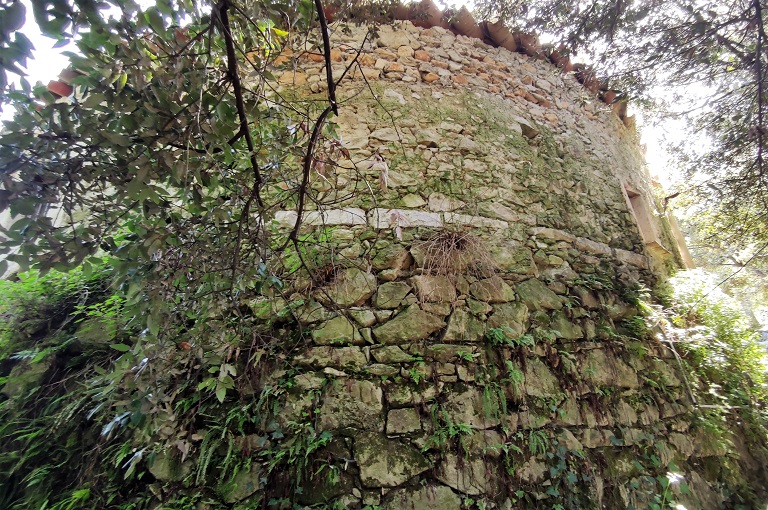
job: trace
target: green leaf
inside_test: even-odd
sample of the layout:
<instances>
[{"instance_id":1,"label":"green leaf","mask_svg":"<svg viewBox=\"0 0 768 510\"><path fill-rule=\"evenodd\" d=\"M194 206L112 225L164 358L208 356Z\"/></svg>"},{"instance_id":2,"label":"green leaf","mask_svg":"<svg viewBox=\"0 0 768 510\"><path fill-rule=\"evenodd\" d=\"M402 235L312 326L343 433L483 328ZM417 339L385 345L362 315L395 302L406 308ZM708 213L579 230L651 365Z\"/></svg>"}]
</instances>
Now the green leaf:
<instances>
[{"instance_id":1,"label":"green leaf","mask_svg":"<svg viewBox=\"0 0 768 510\"><path fill-rule=\"evenodd\" d=\"M116 81L116 91L119 93L123 90L127 82L128 76L126 72L121 72L118 76L117 80Z\"/></svg>"},{"instance_id":2,"label":"green leaf","mask_svg":"<svg viewBox=\"0 0 768 510\"><path fill-rule=\"evenodd\" d=\"M82 103L83 107L88 108L95 108L101 105L106 102L106 95L99 93L90 93Z\"/></svg>"},{"instance_id":3,"label":"green leaf","mask_svg":"<svg viewBox=\"0 0 768 510\"><path fill-rule=\"evenodd\" d=\"M110 344L110 347L115 350L119 352L127 352L130 350L130 346L121 343L119 344Z\"/></svg>"},{"instance_id":4,"label":"green leaf","mask_svg":"<svg viewBox=\"0 0 768 510\"><path fill-rule=\"evenodd\" d=\"M215 394L217 399L220 403L223 403L225 399L227 389L224 385L220 384L217 386Z\"/></svg>"},{"instance_id":5,"label":"green leaf","mask_svg":"<svg viewBox=\"0 0 768 510\"><path fill-rule=\"evenodd\" d=\"M159 314L156 310L152 310L154 311L148 316L147 321L147 326L151 335L154 337L157 337L160 331Z\"/></svg>"},{"instance_id":6,"label":"green leaf","mask_svg":"<svg viewBox=\"0 0 768 510\"><path fill-rule=\"evenodd\" d=\"M149 9L145 12L145 18L154 31L158 33L162 33L165 31L165 27L163 19L158 9L153 7Z\"/></svg>"}]
</instances>

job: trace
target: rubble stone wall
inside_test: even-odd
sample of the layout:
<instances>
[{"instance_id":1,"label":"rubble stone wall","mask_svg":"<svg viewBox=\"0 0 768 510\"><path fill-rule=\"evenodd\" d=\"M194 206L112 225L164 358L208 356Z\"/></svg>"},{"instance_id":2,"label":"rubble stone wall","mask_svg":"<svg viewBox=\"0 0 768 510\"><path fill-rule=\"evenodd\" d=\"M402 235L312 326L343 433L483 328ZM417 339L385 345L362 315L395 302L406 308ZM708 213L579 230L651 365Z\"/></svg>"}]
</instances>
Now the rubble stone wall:
<instances>
[{"instance_id":1,"label":"rubble stone wall","mask_svg":"<svg viewBox=\"0 0 768 510\"><path fill-rule=\"evenodd\" d=\"M283 432L302 420L333 435L324 458L338 468L339 480L316 479L302 497L305 504L335 501L349 508L431 509L547 507L567 501L570 508L646 507L655 482L637 464L661 468L707 464L723 452L704 430L691 430L691 401L673 353L639 327L638 297L658 276L656 264L646 251L624 191L625 185L650 197L650 183L634 132L572 77L550 64L435 27L425 30L407 23L380 27L373 38L362 27L336 27L332 35L333 75L338 78L353 63L337 90L341 114L332 120L350 159L317 168L312 180L313 201L302 228L333 247L333 268L323 284L298 286L284 297L252 301L253 313L278 324L289 307L299 320L307 344L292 355L292 388L275 421ZM308 100L325 101L326 85L322 55L310 46L283 51L275 73L284 90L306 89ZM707 472L689 471L690 496L679 496L697 508L718 508L721 498ZM260 496L257 466L244 473L233 501L254 501ZM298 213L287 209L275 216L276 228L292 228Z\"/></svg>"}]
</instances>

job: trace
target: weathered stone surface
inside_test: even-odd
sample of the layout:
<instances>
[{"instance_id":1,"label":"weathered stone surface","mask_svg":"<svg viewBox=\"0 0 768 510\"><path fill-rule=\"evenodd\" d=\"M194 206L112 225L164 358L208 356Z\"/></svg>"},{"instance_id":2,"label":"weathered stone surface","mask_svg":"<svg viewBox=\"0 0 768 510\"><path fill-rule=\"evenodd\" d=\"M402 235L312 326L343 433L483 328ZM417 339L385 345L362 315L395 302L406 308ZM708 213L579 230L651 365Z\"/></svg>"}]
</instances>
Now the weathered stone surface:
<instances>
[{"instance_id":1,"label":"weathered stone surface","mask_svg":"<svg viewBox=\"0 0 768 510\"><path fill-rule=\"evenodd\" d=\"M437 147L442 142L442 138L435 130L431 129L421 129L416 131L415 135L417 143L429 147Z\"/></svg>"},{"instance_id":2,"label":"weathered stone surface","mask_svg":"<svg viewBox=\"0 0 768 510\"><path fill-rule=\"evenodd\" d=\"M390 363L402 363L414 361L414 357L404 351L398 346L393 345L391 346L377 346L371 348L371 355L377 362L389 364Z\"/></svg>"},{"instance_id":3,"label":"weathered stone surface","mask_svg":"<svg viewBox=\"0 0 768 510\"><path fill-rule=\"evenodd\" d=\"M573 322L561 311L557 311L553 313L550 325L551 329L557 331L558 338L563 338L571 340L579 339L584 337L584 333L579 325Z\"/></svg>"},{"instance_id":4,"label":"weathered stone surface","mask_svg":"<svg viewBox=\"0 0 768 510\"><path fill-rule=\"evenodd\" d=\"M342 383L336 383L327 388L323 396L323 402L319 412L319 425L321 430L335 430L349 428L364 430L383 431L384 421L383 392L379 386L370 381L350 379Z\"/></svg>"},{"instance_id":5,"label":"weathered stone surface","mask_svg":"<svg viewBox=\"0 0 768 510\"><path fill-rule=\"evenodd\" d=\"M470 285L470 292L477 300L492 303L500 303L512 301L515 297L515 292L507 283L498 276L495 276L490 278L478 281Z\"/></svg>"},{"instance_id":6,"label":"weathered stone surface","mask_svg":"<svg viewBox=\"0 0 768 510\"><path fill-rule=\"evenodd\" d=\"M482 458L476 458L464 459L454 454L449 454L444 457L439 464L435 475L437 479L449 486L462 493L470 495L479 495L487 492L492 488L491 479L491 475L485 462Z\"/></svg>"},{"instance_id":7,"label":"weathered stone surface","mask_svg":"<svg viewBox=\"0 0 768 510\"><path fill-rule=\"evenodd\" d=\"M394 491L388 494L386 499L382 505L382 510L460 510L462 507L461 499L449 487L443 486L426 486L416 489L410 489Z\"/></svg>"},{"instance_id":8,"label":"weathered stone surface","mask_svg":"<svg viewBox=\"0 0 768 510\"><path fill-rule=\"evenodd\" d=\"M295 313L302 325L305 326L333 318L334 314L328 310L321 304L311 299L310 301L301 306L296 309Z\"/></svg>"},{"instance_id":9,"label":"weathered stone surface","mask_svg":"<svg viewBox=\"0 0 768 510\"><path fill-rule=\"evenodd\" d=\"M660 386L677 387L681 385L681 382L677 375L674 365L671 366L667 361L659 359L654 359L651 363L651 367L652 373L647 375L652 379L655 379Z\"/></svg>"},{"instance_id":10,"label":"weathered stone surface","mask_svg":"<svg viewBox=\"0 0 768 510\"><path fill-rule=\"evenodd\" d=\"M383 435L369 432L358 434L355 438L355 459L360 470L360 478L363 485L370 488L385 487L396 487L430 468L430 463L417 449L399 440L389 439Z\"/></svg>"},{"instance_id":11,"label":"weathered stone surface","mask_svg":"<svg viewBox=\"0 0 768 510\"><path fill-rule=\"evenodd\" d=\"M544 238L555 241L564 241L570 243L574 242L577 238L572 234L561 230L545 227L534 227L529 230L531 235Z\"/></svg>"},{"instance_id":12,"label":"weathered stone surface","mask_svg":"<svg viewBox=\"0 0 768 510\"><path fill-rule=\"evenodd\" d=\"M599 308L600 304L597 298L593 292L581 287L575 286L577 287L573 287L573 291L574 295L578 297L581 305L586 308L591 310Z\"/></svg>"},{"instance_id":13,"label":"weathered stone surface","mask_svg":"<svg viewBox=\"0 0 768 510\"><path fill-rule=\"evenodd\" d=\"M621 249L616 249L616 258L621 261L642 268L648 268L648 258L641 254L636 253Z\"/></svg>"},{"instance_id":14,"label":"weathered stone surface","mask_svg":"<svg viewBox=\"0 0 768 510\"><path fill-rule=\"evenodd\" d=\"M358 325L362 327L368 327L372 326L376 323L376 319L375 315L372 310L366 309L351 309L347 311L348 315L353 318Z\"/></svg>"},{"instance_id":15,"label":"weathered stone surface","mask_svg":"<svg viewBox=\"0 0 768 510\"><path fill-rule=\"evenodd\" d=\"M531 251L519 243L511 240L510 242L494 247L491 251L492 258L499 270L518 274L535 276L537 272L537 268L534 262Z\"/></svg>"},{"instance_id":16,"label":"weathered stone surface","mask_svg":"<svg viewBox=\"0 0 768 510\"><path fill-rule=\"evenodd\" d=\"M669 441L674 447L678 453L682 458L686 459L691 456L694 452L694 446L693 442L687 434L683 434L674 432L669 435Z\"/></svg>"},{"instance_id":17,"label":"weathered stone surface","mask_svg":"<svg viewBox=\"0 0 768 510\"><path fill-rule=\"evenodd\" d=\"M259 464L251 463L250 467L246 469L241 469L230 483L224 484L221 488L222 498L227 503L235 503L243 500L251 496L261 489L263 485L262 482L264 475Z\"/></svg>"},{"instance_id":18,"label":"weathered stone surface","mask_svg":"<svg viewBox=\"0 0 768 510\"><path fill-rule=\"evenodd\" d=\"M315 294L315 298L321 303L332 304L343 307L355 306L359 306L366 302L373 294L376 289L376 278L373 274L365 272L358 268L353 267L345 270L339 274L333 283Z\"/></svg>"},{"instance_id":19,"label":"weathered stone surface","mask_svg":"<svg viewBox=\"0 0 768 510\"><path fill-rule=\"evenodd\" d=\"M396 129L388 127L373 131L369 134L370 138L381 141L390 142L395 142L400 140L400 136Z\"/></svg>"},{"instance_id":20,"label":"weathered stone surface","mask_svg":"<svg viewBox=\"0 0 768 510\"><path fill-rule=\"evenodd\" d=\"M428 302L454 302L457 296L455 287L449 279L444 276L437 276L421 275L410 278L410 281L414 288L420 300Z\"/></svg>"},{"instance_id":21,"label":"weathered stone surface","mask_svg":"<svg viewBox=\"0 0 768 510\"><path fill-rule=\"evenodd\" d=\"M386 397L387 401L391 407L401 407L418 405L435 399L440 391L433 383L424 388L415 388L401 384L387 386Z\"/></svg>"},{"instance_id":22,"label":"weathered stone surface","mask_svg":"<svg viewBox=\"0 0 768 510\"><path fill-rule=\"evenodd\" d=\"M399 344L426 338L431 334L445 326L445 323L438 317L423 311L416 305L411 305L397 316L381 326L373 329L373 333L377 341L386 344Z\"/></svg>"},{"instance_id":23,"label":"weathered stone surface","mask_svg":"<svg viewBox=\"0 0 768 510\"><path fill-rule=\"evenodd\" d=\"M597 255L611 255L611 247L603 243L596 242L589 239L578 237L574 242L574 247L579 250Z\"/></svg>"},{"instance_id":24,"label":"weathered stone surface","mask_svg":"<svg viewBox=\"0 0 768 510\"><path fill-rule=\"evenodd\" d=\"M401 27L397 27L385 24L378 28L376 43L379 47L392 48L398 48L404 46L412 48L416 42L408 32Z\"/></svg>"},{"instance_id":25,"label":"weathered stone surface","mask_svg":"<svg viewBox=\"0 0 768 510\"><path fill-rule=\"evenodd\" d=\"M640 386L636 371L624 362L607 353L601 349L595 349L588 352L581 364L580 373L583 374L584 381L591 386L603 385L616 386L624 388L635 389Z\"/></svg>"},{"instance_id":26,"label":"weathered stone surface","mask_svg":"<svg viewBox=\"0 0 768 510\"><path fill-rule=\"evenodd\" d=\"M629 426L633 425L637 422L638 418L636 413L634 409L626 402L623 400L617 403L615 414L615 420L617 424L625 426Z\"/></svg>"},{"instance_id":27,"label":"weathered stone surface","mask_svg":"<svg viewBox=\"0 0 768 510\"><path fill-rule=\"evenodd\" d=\"M428 206L430 211L439 212L451 212L460 209L466 205L464 202L455 198L447 196L441 193L431 193L428 198Z\"/></svg>"},{"instance_id":28,"label":"weathered stone surface","mask_svg":"<svg viewBox=\"0 0 768 510\"><path fill-rule=\"evenodd\" d=\"M401 434L413 432L421 430L421 421L418 411L414 408L404 408L400 409L393 409L388 413L387 417L386 434Z\"/></svg>"},{"instance_id":29,"label":"weathered stone surface","mask_svg":"<svg viewBox=\"0 0 768 510\"><path fill-rule=\"evenodd\" d=\"M312 225L363 225L367 223L365 211L359 208L350 208L348 209L332 209L324 211L308 211L303 220L305 224Z\"/></svg>"},{"instance_id":30,"label":"weathered stone surface","mask_svg":"<svg viewBox=\"0 0 768 510\"><path fill-rule=\"evenodd\" d=\"M453 311L448 321L448 325L442 340L444 342L476 342L482 340L485 330L485 325L462 308L458 308Z\"/></svg>"},{"instance_id":31,"label":"weathered stone surface","mask_svg":"<svg viewBox=\"0 0 768 510\"><path fill-rule=\"evenodd\" d=\"M482 390L472 387L467 387L462 389L454 389L446 396L444 408L452 423L467 425L475 429L486 429L494 427L500 423L498 395L494 394L484 394Z\"/></svg>"},{"instance_id":32,"label":"weathered stone surface","mask_svg":"<svg viewBox=\"0 0 768 510\"><path fill-rule=\"evenodd\" d=\"M368 366L367 369L368 373L375 376L393 377L400 373L400 369L395 366L385 364L375 363Z\"/></svg>"},{"instance_id":33,"label":"weathered stone surface","mask_svg":"<svg viewBox=\"0 0 768 510\"><path fill-rule=\"evenodd\" d=\"M410 286L405 282L388 282L379 286L374 299L374 306L378 308L387 309L394 309L399 307L401 302L412 290Z\"/></svg>"},{"instance_id":34,"label":"weathered stone surface","mask_svg":"<svg viewBox=\"0 0 768 510\"><path fill-rule=\"evenodd\" d=\"M574 451L583 451L583 446L580 441L576 438L570 430L566 429L562 429L558 435L558 441L569 450Z\"/></svg>"},{"instance_id":35,"label":"weathered stone surface","mask_svg":"<svg viewBox=\"0 0 768 510\"><path fill-rule=\"evenodd\" d=\"M503 204L496 202L487 203L481 204L479 209L481 214L484 216L515 223L522 223L535 224L535 219L533 216L518 212Z\"/></svg>"},{"instance_id":36,"label":"weathered stone surface","mask_svg":"<svg viewBox=\"0 0 768 510\"><path fill-rule=\"evenodd\" d=\"M566 426L579 426L583 424L583 420L581 414L581 409L579 403L576 398L571 397L566 399L565 401L561 403L555 416L557 423Z\"/></svg>"},{"instance_id":37,"label":"weathered stone surface","mask_svg":"<svg viewBox=\"0 0 768 510\"><path fill-rule=\"evenodd\" d=\"M699 473L694 470L686 473L686 481L689 489L686 494L683 494L680 488L680 483L671 487L671 491L674 495L674 499L679 502L685 508L693 508L703 510L718 510L723 508L724 495L720 492L714 490L708 481Z\"/></svg>"},{"instance_id":38,"label":"weathered stone surface","mask_svg":"<svg viewBox=\"0 0 768 510\"><path fill-rule=\"evenodd\" d=\"M451 303L443 302L439 303L421 302L419 304L423 311L430 313L439 317L444 320L451 312Z\"/></svg>"},{"instance_id":39,"label":"weathered stone surface","mask_svg":"<svg viewBox=\"0 0 768 510\"><path fill-rule=\"evenodd\" d=\"M455 362L458 358L460 354L474 354L478 352L478 347L473 345L443 344L434 344L425 346L422 352L425 360L432 360L440 363Z\"/></svg>"},{"instance_id":40,"label":"weathered stone surface","mask_svg":"<svg viewBox=\"0 0 768 510\"><path fill-rule=\"evenodd\" d=\"M537 279L530 279L516 285L516 291L520 299L529 309L534 310L548 309L553 310L561 309L563 305L561 299L551 290L545 286L542 282Z\"/></svg>"},{"instance_id":41,"label":"weathered stone surface","mask_svg":"<svg viewBox=\"0 0 768 510\"><path fill-rule=\"evenodd\" d=\"M173 481L180 481L190 473L193 466L191 462L181 462L180 456L180 452L166 449L156 453L148 466L149 471L156 479L164 482Z\"/></svg>"},{"instance_id":42,"label":"weathered stone surface","mask_svg":"<svg viewBox=\"0 0 768 510\"><path fill-rule=\"evenodd\" d=\"M311 334L314 342L319 345L333 345L349 343L356 344L365 344L362 336L350 321L345 316L339 316L327 322L313 330Z\"/></svg>"},{"instance_id":43,"label":"weathered stone surface","mask_svg":"<svg viewBox=\"0 0 768 510\"><path fill-rule=\"evenodd\" d=\"M522 480L530 483L533 482L539 482L543 480L548 470L547 464L535 457L530 457L516 472L517 476Z\"/></svg>"},{"instance_id":44,"label":"weathered stone surface","mask_svg":"<svg viewBox=\"0 0 768 510\"><path fill-rule=\"evenodd\" d=\"M487 303L470 298L466 299L467 305L469 310L473 315L480 316L487 314L493 311L493 307Z\"/></svg>"},{"instance_id":45,"label":"weathered stone surface","mask_svg":"<svg viewBox=\"0 0 768 510\"><path fill-rule=\"evenodd\" d=\"M406 248L396 244L394 245L390 245L377 251L371 263L373 268L373 269L381 271L387 269L401 269L405 268L410 264L411 258L410 254Z\"/></svg>"},{"instance_id":46,"label":"weathered stone surface","mask_svg":"<svg viewBox=\"0 0 768 510\"><path fill-rule=\"evenodd\" d=\"M536 397L551 397L560 394L561 390L558 379L546 365L538 358L533 358L526 361L525 378L525 390L528 395Z\"/></svg>"},{"instance_id":47,"label":"weathered stone surface","mask_svg":"<svg viewBox=\"0 0 768 510\"><path fill-rule=\"evenodd\" d=\"M507 303L497 304L493 306L493 313L488 319L488 328L509 327L518 335L524 334L525 329L525 325L528 319L528 309L526 305L522 303L517 302L515 303Z\"/></svg>"},{"instance_id":48,"label":"weathered stone surface","mask_svg":"<svg viewBox=\"0 0 768 510\"><path fill-rule=\"evenodd\" d=\"M410 193L402 197L401 201L402 205L406 208L412 209L417 208L421 208L428 203L419 195Z\"/></svg>"},{"instance_id":49,"label":"weathered stone surface","mask_svg":"<svg viewBox=\"0 0 768 510\"><path fill-rule=\"evenodd\" d=\"M388 209L378 208L369 211L369 225L376 229L400 228L413 227L442 227L443 223L442 218L439 213L426 212L417 210L399 209ZM390 172L390 180L393 176L393 172ZM414 185L419 183L414 181Z\"/></svg>"},{"instance_id":50,"label":"weathered stone surface","mask_svg":"<svg viewBox=\"0 0 768 510\"><path fill-rule=\"evenodd\" d=\"M366 365L367 361L362 351L359 347L338 347L322 346L307 349L306 351L297 355L294 359L298 365L310 366L317 368L331 367L356 371L361 369Z\"/></svg>"}]
</instances>

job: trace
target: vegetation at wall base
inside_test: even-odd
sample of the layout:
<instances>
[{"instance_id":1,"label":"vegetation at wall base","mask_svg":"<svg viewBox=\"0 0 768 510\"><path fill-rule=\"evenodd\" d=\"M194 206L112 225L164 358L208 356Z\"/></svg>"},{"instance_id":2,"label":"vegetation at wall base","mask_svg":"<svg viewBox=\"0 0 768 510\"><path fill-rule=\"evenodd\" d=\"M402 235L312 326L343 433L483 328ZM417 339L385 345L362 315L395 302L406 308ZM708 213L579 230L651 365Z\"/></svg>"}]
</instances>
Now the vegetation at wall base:
<instances>
[{"instance_id":1,"label":"vegetation at wall base","mask_svg":"<svg viewBox=\"0 0 768 510\"><path fill-rule=\"evenodd\" d=\"M146 331L132 328L122 291L115 285L107 263L86 276L81 272L37 274L32 271L2 285L0 296L5 323L15 325L5 331L1 363L4 401L0 405L0 503L6 509L147 508L231 508L233 491L251 490L271 494L269 508L337 508L331 491L325 504L311 501L315 490L345 483L345 465L338 459L344 443L326 432L318 432L312 414L293 415L281 405L286 394L304 389L289 367L276 373L277 366L265 367L265 352L242 340L229 346L243 353L233 360L185 346L190 334L181 332L161 349L145 341ZM662 323L687 372L687 389L696 403L691 430L703 430L716 448L722 448L725 462L720 465L733 508L750 508L755 496L738 456L745 443L758 450L768 434L764 355L738 308L724 296L707 296L707 276L699 272L686 272L672 279L671 307L649 317L654 328ZM586 488L593 473L605 468L582 452L572 450L540 429L519 436L519 444L502 445L512 474L527 457L522 452L550 460L553 479L561 480L548 491L550 502L565 508L583 508L592 497ZM636 468L645 488L658 496L654 508L672 508L690 468L663 464L654 438L669 432L647 430L647 439L633 438L638 458ZM453 445L460 450L473 435L469 425L449 422L438 408L432 409L440 426L425 450ZM209 375L237 386L239 397L219 396L217 386L209 383ZM502 331L489 333L503 343L487 345L492 350L511 343ZM251 398L243 380L260 379ZM36 318L37 329L15 327ZM321 386L305 395L312 400L323 391ZM618 436L611 440L619 446L629 439ZM62 304L79 303L62 312ZM521 489L521 501L529 501Z\"/></svg>"}]
</instances>

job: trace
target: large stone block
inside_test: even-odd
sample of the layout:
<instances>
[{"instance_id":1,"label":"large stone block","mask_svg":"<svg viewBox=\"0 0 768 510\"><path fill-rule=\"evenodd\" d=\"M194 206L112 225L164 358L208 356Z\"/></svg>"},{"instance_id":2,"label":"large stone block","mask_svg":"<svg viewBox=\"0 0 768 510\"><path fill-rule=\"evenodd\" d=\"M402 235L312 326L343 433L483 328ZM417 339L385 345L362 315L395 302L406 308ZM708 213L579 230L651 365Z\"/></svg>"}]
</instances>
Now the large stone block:
<instances>
[{"instance_id":1,"label":"large stone block","mask_svg":"<svg viewBox=\"0 0 768 510\"><path fill-rule=\"evenodd\" d=\"M414 408L403 408L390 410L387 416L386 433L389 434L402 434L414 432L421 430L421 422L419 412Z\"/></svg>"},{"instance_id":2,"label":"large stone block","mask_svg":"<svg viewBox=\"0 0 768 510\"><path fill-rule=\"evenodd\" d=\"M492 303L502 303L514 300L515 296L515 292L504 280L497 276L475 282L470 285L470 292L477 300Z\"/></svg>"},{"instance_id":3,"label":"large stone block","mask_svg":"<svg viewBox=\"0 0 768 510\"><path fill-rule=\"evenodd\" d=\"M377 341L384 344L400 344L423 339L447 325L440 318L436 316L423 311L416 305L411 305L397 316L381 326L373 329L373 333Z\"/></svg>"},{"instance_id":4,"label":"large stone block","mask_svg":"<svg viewBox=\"0 0 768 510\"><path fill-rule=\"evenodd\" d=\"M356 435L354 453L363 486L371 488L388 487L396 487L430 468L431 464L418 450L409 444L396 439L389 439L385 436L377 433L366 432Z\"/></svg>"},{"instance_id":5,"label":"large stone block","mask_svg":"<svg viewBox=\"0 0 768 510\"><path fill-rule=\"evenodd\" d=\"M480 495L491 491L494 471L490 470L485 460L480 457L467 459L462 458L455 454L447 454L441 461L435 473L436 478L447 485L462 493L469 495Z\"/></svg>"},{"instance_id":6,"label":"large stone block","mask_svg":"<svg viewBox=\"0 0 768 510\"><path fill-rule=\"evenodd\" d=\"M362 369L366 365L367 360L360 347L339 347L322 346L309 349L295 356L294 361L301 366L309 366L315 368L323 368L327 367L357 371Z\"/></svg>"},{"instance_id":7,"label":"large stone block","mask_svg":"<svg viewBox=\"0 0 768 510\"><path fill-rule=\"evenodd\" d=\"M453 311L448 321L448 325L442 339L443 342L476 342L481 341L485 332L485 324L471 315L465 309L458 308Z\"/></svg>"},{"instance_id":8,"label":"large stone block","mask_svg":"<svg viewBox=\"0 0 768 510\"><path fill-rule=\"evenodd\" d=\"M461 499L449 487L443 486L431 486L427 485L416 489L403 489L394 491L388 494L382 505L382 510L460 510L462 507Z\"/></svg>"},{"instance_id":9,"label":"large stone block","mask_svg":"<svg viewBox=\"0 0 768 510\"><path fill-rule=\"evenodd\" d=\"M617 386L623 388L635 389L640 386L637 375L637 372L626 363L601 349L593 349L587 353L580 366L580 373L583 374L584 381L592 387L601 385L610 386Z\"/></svg>"},{"instance_id":10,"label":"large stone block","mask_svg":"<svg viewBox=\"0 0 768 510\"><path fill-rule=\"evenodd\" d=\"M343 307L358 306L362 305L372 296L376 289L377 282L375 276L356 267L352 267L341 272L331 284L315 293L315 298L321 303Z\"/></svg>"},{"instance_id":11,"label":"large stone block","mask_svg":"<svg viewBox=\"0 0 768 510\"><path fill-rule=\"evenodd\" d=\"M366 343L360 333L350 321L350 320L343 316L339 316L327 322L313 330L311 334L314 343L321 345L333 345L350 343L361 345Z\"/></svg>"},{"instance_id":12,"label":"large stone block","mask_svg":"<svg viewBox=\"0 0 768 510\"><path fill-rule=\"evenodd\" d=\"M388 282L379 286L374 299L374 305L376 308L389 309L394 309L398 308L403 300L412 290L410 286L405 282Z\"/></svg>"},{"instance_id":13,"label":"large stone block","mask_svg":"<svg viewBox=\"0 0 768 510\"><path fill-rule=\"evenodd\" d=\"M528 320L528 307L522 303L516 302L514 303L504 303L493 305L493 313L488 319L488 328L510 327L517 335L523 334Z\"/></svg>"},{"instance_id":14,"label":"large stone block","mask_svg":"<svg viewBox=\"0 0 768 510\"><path fill-rule=\"evenodd\" d=\"M500 408L499 395L494 392L486 392L474 387L452 389L445 399L444 408L448 418L452 423L463 424L475 429L488 429L497 426L500 422Z\"/></svg>"},{"instance_id":15,"label":"large stone block","mask_svg":"<svg viewBox=\"0 0 768 510\"><path fill-rule=\"evenodd\" d=\"M558 379L546 365L538 358L532 358L526 361L525 378L525 390L528 395L536 397L551 397L560 395L562 391Z\"/></svg>"},{"instance_id":16,"label":"large stone block","mask_svg":"<svg viewBox=\"0 0 768 510\"><path fill-rule=\"evenodd\" d=\"M342 383L337 383L327 388L323 395L323 400L319 413L319 425L321 430L336 430L350 428L358 430L383 431L384 427L384 417L383 394L382 388L370 381L350 379Z\"/></svg>"},{"instance_id":17,"label":"large stone block","mask_svg":"<svg viewBox=\"0 0 768 510\"><path fill-rule=\"evenodd\" d=\"M443 276L420 275L411 278L410 281L414 288L419 299L426 302L446 302L451 303L456 300L457 295L455 287L447 277Z\"/></svg>"},{"instance_id":18,"label":"large stone block","mask_svg":"<svg viewBox=\"0 0 768 510\"><path fill-rule=\"evenodd\" d=\"M563 305L560 297L551 290L545 286L542 282L537 279L530 279L516 285L516 291L521 301L531 310L540 310L545 309L556 310L561 309Z\"/></svg>"}]
</instances>

